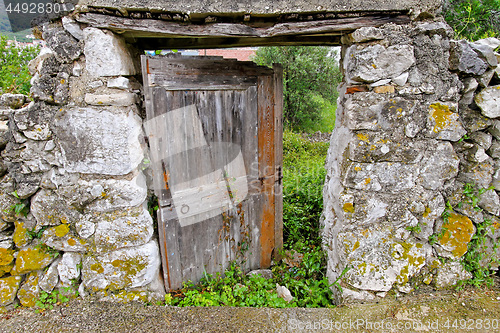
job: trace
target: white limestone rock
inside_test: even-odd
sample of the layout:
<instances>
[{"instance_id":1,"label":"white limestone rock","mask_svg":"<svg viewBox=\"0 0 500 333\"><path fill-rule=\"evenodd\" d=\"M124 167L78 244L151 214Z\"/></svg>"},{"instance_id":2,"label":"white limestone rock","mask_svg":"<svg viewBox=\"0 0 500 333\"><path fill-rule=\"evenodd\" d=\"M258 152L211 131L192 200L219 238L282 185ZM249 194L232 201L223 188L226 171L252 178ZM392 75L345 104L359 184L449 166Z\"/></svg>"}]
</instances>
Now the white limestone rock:
<instances>
[{"instance_id":1,"label":"white limestone rock","mask_svg":"<svg viewBox=\"0 0 500 333\"><path fill-rule=\"evenodd\" d=\"M360 43L373 40L380 40L384 38L382 30L378 28L372 27L363 27L358 29L351 34L350 35L352 42L356 43Z\"/></svg>"},{"instance_id":2,"label":"white limestone rock","mask_svg":"<svg viewBox=\"0 0 500 333\"><path fill-rule=\"evenodd\" d=\"M156 241L154 239L145 245L121 249L101 255L93 255L85 256L83 260L82 277L82 282L88 290L95 292L102 290L118 290L128 288L142 287L152 282L156 277L160 264L160 260L159 249Z\"/></svg>"},{"instance_id":3,"label":"white limestone rock","mask_svg":"<svg viewBox=\"0 0 500 333\"><path fill-rule=\"evenodd\" d=\"M453 286L460 280L466 280L472 278L472 274L466 271L463 266L460 262L449 262L438 268L437 273L434 278L434 281L437 288L441 289Z\"/></svg>"},{"instance_id":4,"label":"white limestone rock","mask_svg":"<svg viewBox=\"0 0 500 333\"><path fill-rule=\"evenodd\" d=\"M52 292L52 291L57 285L59 281L59 277L58 266L61 261L61 258L57 258L42 275L39 280L39 287L44 291L48 293Z\"/></svg>"},{"instance_id":5,"label":"white limestone rock","mask_svg":"<svg viewBox=\"0 0 500 333\"><path fill-rule=\"evenodd\" d=\"M141 146L141 141L143 137L142 126L142 121L132 108L114 107L90 107L86 108L68 108L61 111L55 121L55 131L59 139L63 157L64 168L69 172L78 172L88 174L125 175L136 169L143 159L144 153Z\"/></svg>"},{"instance_id":6,"label":"white limestone rock","mask_svg":"<svg viewBox=\"0 0 500 333\"><path fill-rule=\"evenodd\" d=\"M476 103L481 110L481 113L486 117L491 118L495 118L500 117L500 84L495 86L491 86L484 89L476 95L475 100Z\"/></svg>"},{"instance_id":7,"label":"white limestone rock","mask_svg":"<svg viewBox=\"0 0 500 333\"><path fill-rule=\"evenodd\" d=\"M71 252L67 252L63 254L63 255L61 260L57 266L60 282L66 285L71 285L73 280L78 279L80 275L80 264L83 256L79 253Z\"/></svg>"},{"instance_id":8,"label":"white limestone rock","mask_svg":"<svg viewBox=\"0 0 500 333\"><path fill-rule=\"evenodd\" d=\"M104 94L85 94L85 103L90 105L101 106L105 105L124 106L128 106L132 105L136 103L136 96L134 93L126 92L120 92L122 93Z\"/></svg>"},{"instance_id":9,"label":"white limestone rock","mask_svg":"<svg viewBox=\"0 0 500 333\"><path fill-rule=\"evenodd\" d=\"M371 83L382 79L398 77L409 69L416 62L413 46L409 45L397 45L386 48L378 44L359 49L355 46L350 47L348 51L347 77L348 81L365 82Z\"/></svg>"},{"instance_id":10,"label":"white limestone rock","mask_svg":"<svg viewBox=\"0 0 500 333\"><path fill-rule=\"evenodd\" d=\"M108 88L125 89L129 89L130 87L130 81L128 78L120 76L120 77L113 79L108 80L107 86Z\"/></svg>"},{"instance_id":11,"label":"white limestone rock","mask_svg":"<svg viewBox=\"0 0 500 333\"><path fill-rule=\"evenodd\" d=\"M83 36L83 31L80 26L76 21L71 18L65 15L62 19L62 24L65 30L69 32L72 36L78 40L79 40L83 39L84 35Z\"/></svg>"},{"instance_id":12,"label":"white limestone rock","mask_svg":"<svg viewBox=\"0 0 500 333\"><path fill-rule=\"evenodd\" d=\"M142 207L125 209L101 214L92 214L96 225L94 236L96 249L99 253L127 247L139 246L148 243L153 234L153 221L148 211Z\"/></svg>"},{"instance_id":13,"label":"white limestone rock","mask_svg":"<svg viewBox=\"0 0 500 333\"><path fill-rule=\"evenodd\" d=\"M84 42L85 42L84 51L86 62L86 69L89 74L96 77L103 76L128 76L137 74L137 67L129 49L123 39L111 32L89 27L83 30Z\"/></svg>"}]
</instances>

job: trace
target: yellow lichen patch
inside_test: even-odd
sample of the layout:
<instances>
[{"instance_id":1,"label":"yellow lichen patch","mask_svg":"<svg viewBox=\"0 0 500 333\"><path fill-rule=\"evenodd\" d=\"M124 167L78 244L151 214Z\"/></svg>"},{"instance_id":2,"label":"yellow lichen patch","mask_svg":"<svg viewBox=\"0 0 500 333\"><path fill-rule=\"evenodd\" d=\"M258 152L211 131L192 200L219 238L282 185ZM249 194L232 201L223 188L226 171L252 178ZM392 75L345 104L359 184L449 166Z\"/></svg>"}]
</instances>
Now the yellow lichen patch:
<instances>
[{"instance_id":1,"label":"yellow lichen patch","mask_svg":"<svg viewBox=\"0 0 500 333\"><path fill-rule=\"evenodd\" d=\"M0 277L2 277L6 274L10 272L11 272L12 268L14 267L14 263L13 262L7 265L4 265L0 266Z\"/></svg>"},{"instance_id":2,"label":"yellow lichen patch","mask_svg":"<svg viewBox=\"0 0 500 333\"><path fill-rule=\"evenodd\" d=\"M366 134L360 133L357 134L358 139L362 141L369 142L369 138Z\"/></svg>"},{"instance_id":3,"label":"yellow lichen patch","mask_svg":"<svg viewBox=\"0 0 500 333\"><path fill-rule=\"evenodd\" d=\"M62 224L53 228L54 232L57 237L63 237L69 233L69 226L66 224Z\"/></svg>"},{"instance_id":4,"label":"yellow lichen patch","mask_svg":"<svg viewBox=\"0 0 500 333\"><path fill-rule=\"evenodd\" d=\"M98 273L99 273L99 274L104 272L104 270L101 264L99 263L95 263L90 266L90 269Z\"/></svg>"},{"instance_id":5,"label":"yellow lichen patch","mask_svg":"<svg viewBox=\"0 0 500 333\"><path fill-rule=\"evenodd\" d=\"M345 212L354 213L355 211L353 203L346 203L343 205L343 209Z\"/></svg>"},{"instance_id":6,"label":"yellow lichen patch","mask_svg":"<svg viewBox=\"0 0 500 333\"><path fill-rule=\"evenodd\" d=\"M359 240L358 242L357 240L353 247L352 251L355 251L358 247L359 249L360 244Z\"/></svg>"},{"instance_id":7,"label":"yellow lichen patch","mask_svg":"<svg viewBox=\"0 0 500 333\"><path fill-rule=\"evenodd\" d=\"M463 256L467 251L468 244L475 232L474 226L472 222L468 217L453 212L449 215L447 223L444 223L442 227L445 231L439 237L439 244L447 248L451 248L452 253L456 258Z\"/></svg>"},{"instance_id":8,"label":"yellow lichen patch","mask_svg":"<svg viewBox=\"0 0 500 333\"><path fill-rule=\"evenodd\" d=\"M423 216L424 218L428 217L428 215L432 212L430 208L429 207L425 207L425 212L424 210Z\"/></svg>"},{"instance_id":9,"label":"yellow lichen patch","mask_svg":"<svg viewBox=\"0 0 500 333\"><path fill-rule=\"evenodd\" d=\"M430 115L435 121L435 125L433 129L434 132L437 133L441 131L447 127L451 118L451 117L454 113L450 111L448 106L439 103L435 103L430 105L431 110Z\"/></svg>"},{"instance_id":10,"label":"yellow lichen patch","mask_svg":"<svg viewBox=\"0 0 500 333\"><path fill-rule=\"evenodd\" d=\"M371 178L366 178L365 181L365 185L367 185L371 182Z\"/></svg>"},{"instance_id":11,"label":"yellow lichen patch","mask_svg":"<svg viewBox=\"0 0 500 333\"><path fill-rule=\"evenodd\" d=\"M146 292L142 291L127 291L123 290L115 294L114 294L110 297L114 300L117 300L124 303L132 301L141 301L146 302L148 301L147 294Z\"/></svg>"},{"instance_id":12,"label":"yellow lichen patch","mask_svg":"<svg viewBox=\"0 0 500 333\"><path fill-rule=\"evenodd\" d=\"M0 248L0 266L7 265L11 264L13 262L14 258L13 254L15 250Z\"/></svg>"},{"instance_id":13,"label":"yellow lichen patch","mask_svg":"<svg viewBox=\"0 0 500 333\"><path fill-rule=\"evenodd\" d=\"M0 306L5 306L13 302L20 283L23 277L17 276L11 276L9 277L0 279Z\"/></svg>"},{"instance_id":14,"label":"yellow lichen patch","mask_svg":"<svg viewBox=\"0 0 500 333\"><path fill-rule=\"evenodd\" d=\"M16 246L19 248L27 245L29 241L29 236L28 238L27 230L24 226L24 223L20 221L15 221L15 230L13 236L13 240Z\"/></svg>"},{"instance_id":15,"label":"yellow lichen patch","mask_svg":"<svg viewBox=\"0 0 500 333\"><path fill-rule=\"evenodd\" d=\"M32 272L28 277L25 283L21 287L18 292L17 295L22 305L26 307L34 307L37 299L39 295L38 281L39 282L38 272Z\"/></svg>"},{"instance_id":16,"label":"yellow lichen patch","mask_svg":"<svg viewBox=\"0 0 500 333\"><path fill-rule=\"evenodd\" d=\"M68 245L73 246L77 245L76 244L76 240L72 238L69 238L67 241Z\"/></svg>"},{"instance_id":17,"label":"yellow lichen patch","mask_svg":"<svg viewBox=\"0 0 500 333\"><path fill-rule=\"evenodd\" d=\"M361 167L359 166L357 166L353 169L355 169L355 171L361 171Z\"/></svg>"},{"instance_id":18,"label":"yellow lichen patch","mask_svg":"<svg viewBox=\"0 0 500 333\"><path fill-rule=\"evenodd\" d=\"M22 249L18 254L15 264L15 266L11 272L11 274L19 275L34 271L39 270L45 267L51 263L53 258L45 250L40 247L30 248Z\"/></svg>"}]
</instances>

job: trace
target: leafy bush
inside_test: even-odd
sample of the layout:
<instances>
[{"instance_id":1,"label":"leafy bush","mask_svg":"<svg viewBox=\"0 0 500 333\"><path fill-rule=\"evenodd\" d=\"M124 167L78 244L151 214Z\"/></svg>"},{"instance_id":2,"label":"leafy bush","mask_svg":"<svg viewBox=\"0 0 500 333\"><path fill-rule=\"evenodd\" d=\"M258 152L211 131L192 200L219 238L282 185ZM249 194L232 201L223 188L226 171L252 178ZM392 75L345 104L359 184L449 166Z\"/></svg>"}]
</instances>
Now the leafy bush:
<instances>
[{"instance_id":1,"label":"leafy bush","mask_svg":"<svg viewBox=\"0 0 500 333\"><path fill-rule=\"evenodd\" d=\"M39 47L32 47L18 48L13 45L7 46L7 37L0 34L0 93L19 93L29 95L31 84L30 85L31 76L28 69L28 64L39 52Z\"/></svg>"},{"instance_id":2,"label":"leafy bush","mask_svg":"<svg viewBox=\"0 0 500 333\"><path fill-rule=\"evenodd\" d=\"M323 113L331 114L331 108L336 106L337 88L342 78L333 49L328 47L287 46L285 47L263 47L258 49L254 60L257 64L271 67L274 63L280 63L283 67L283 93L285 126L291 129L310 132L320 130L325 127ZM331 119L326 119L326 126L331 123Z\"/></svg>"},{"instance_id":3,"label":"leafy bush","mask_svg":"<svg viewBox=\"0 0 500 333\"><path fill-rule=\"evenodd\" d=\"M305 139L299 134L285 130L283 144L284 161L283 166L283 207L284 241L285 247L289 249L306 244L317 247L321 244L319 222L323 207L323 200L322 193L326 172L324 165L328 146L327 142L313 143Z\"/></svg>"},{"instance_id":4,"label":"leafy bush","mask_svg":"<svg viewBox=\"0 0 500 333\"><path fill-rule=\"evenodd\" d=\"M452 26L455 31L457 38L465 38L472 41L488 37L496 37L500 36L500 0L446 0L444 3L444 16L447 22Z\"/></svg>"}]
</instances>

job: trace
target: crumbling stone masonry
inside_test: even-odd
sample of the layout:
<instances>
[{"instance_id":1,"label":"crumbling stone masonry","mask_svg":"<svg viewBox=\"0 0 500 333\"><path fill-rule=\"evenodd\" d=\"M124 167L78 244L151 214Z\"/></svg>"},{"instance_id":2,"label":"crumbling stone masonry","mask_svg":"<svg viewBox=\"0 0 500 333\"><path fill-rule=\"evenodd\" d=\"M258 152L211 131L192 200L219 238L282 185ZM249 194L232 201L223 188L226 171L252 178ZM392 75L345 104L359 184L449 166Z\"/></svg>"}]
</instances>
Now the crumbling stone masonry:
<instances>
[{"instance_id":1,"label":"crumbling stone masonry","mask_svg":"<svg viewBox=\"0 0 500 333\"><path fill-rule=\"evenodd\" d=\"M469 276L460 263L478 226L487 218L493 222L483 249L486 254L482 264L497 267L500 202L497 192L500 188L500 80L499 55L493 52L499 42L493 39L473 43L452 40L452 30L443 22L436 20L399 25L389 24L376 28L362 28L342 37L342 62L346 81L341 85L336 127L332 135L327 164L328 173L325 185L324 240L328 255L328 275L331 283L348 267L341 281L344 298L371 299L384 296L390 290L409 292L417 283L432 283L443 288ZM42 27L40 31L48 45L30 65L33 74L32 101L26 104L23 96L4 95L1 100L0 227L0 309L8 308L18 303L31 307L42 291L60 290L69 294L94 295L102 299L150 299L163 297L158 245L152 219L147 209L148 188L151 189L147 145L144 139L142 90L138 62L140 53L119 35L107 30L90 27L66 17ZM463 191L467 183L487 190L479 198L480 213L464 201Z\"/></svg>"},{"instance_id":2,"label":"crumbling stone masonry","mask_svg":"<svg viewBox=\"0 0 500 333\"><path fill-rule=\"evenodd\" d=\"M332 283L347 268L342 280L344 298L367 299L382 297L391 290L407 293L420 283L433 284L437 287L446 287L471 276L460 263L478 226L488 219L492 223L483 250L485 255L481 264L498 268L499 255L496 250L500 233L499 171L500 123L496 118L500 116L500 55L492 51L500 45L500 41L491 38L473 43L452 40L453 31L442 21L397 26L387 25L380 28L362 28L343 38L342 64L346 80L341 84L335 129L331 138L327 164L328 171L324 192L324 239L328 253L328 275ZM478 203L482 211L474 210L463 193L466 184L483 190Z\"/></svg>"}]
</instances>

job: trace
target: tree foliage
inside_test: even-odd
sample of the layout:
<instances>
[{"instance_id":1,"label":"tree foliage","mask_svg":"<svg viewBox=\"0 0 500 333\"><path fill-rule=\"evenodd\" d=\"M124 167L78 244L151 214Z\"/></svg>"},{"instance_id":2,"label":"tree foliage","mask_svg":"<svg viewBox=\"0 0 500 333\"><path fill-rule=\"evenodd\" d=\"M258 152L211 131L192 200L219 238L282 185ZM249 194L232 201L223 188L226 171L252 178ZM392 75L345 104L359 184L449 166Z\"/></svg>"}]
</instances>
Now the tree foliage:
<instances>
[{"instance_id":1,"label":"tree foliage","mask_svg":"<svg viewBox=\"0 0 500 333\"><path fill-rule=\"evenodd\" d=\"M283 89L285 126L297 130L307 131L315 128L315 124L321 121L321 115L324 110L335 106L337 95L337 86L341 80L341 76L333 48L327 47L287 46L289 47L265 47L259 48L254 59L257 64L271 67L273 63L280 63L283 67Z\"/></svg>"},{"instance_id":2,"label":"tree foliage","mask_svg":"<svg viewBox=\"0 0 500 333\"><path fill-rule=\"evenodd\" d=\"M20 93L28 95L31 87L30 82L31 76L28 69L28 64L39 52L39 47L29 47L19 48L13 45L7 46L7 36L0 35L0 93Z\"/></svg>"},{"instance_id":3,"label":"tree foliage","mask_svg":"<svg viewBox=\"0 0 500 333\"><path fill-rule=\"evenodd\" d=\"M464 38L472 41L488 37L500 37L500 0L445 0L443 8L444 12L443 14L447 22L454 28L457 38Z\"/></svg>"}]
</instances>

